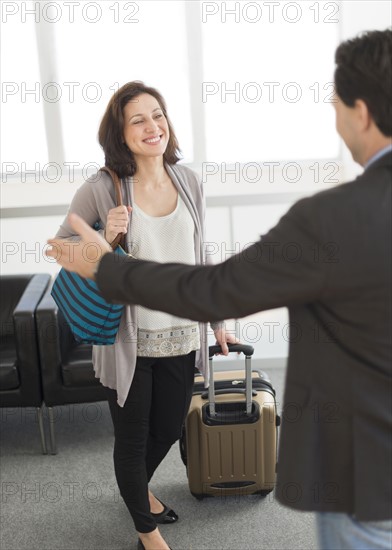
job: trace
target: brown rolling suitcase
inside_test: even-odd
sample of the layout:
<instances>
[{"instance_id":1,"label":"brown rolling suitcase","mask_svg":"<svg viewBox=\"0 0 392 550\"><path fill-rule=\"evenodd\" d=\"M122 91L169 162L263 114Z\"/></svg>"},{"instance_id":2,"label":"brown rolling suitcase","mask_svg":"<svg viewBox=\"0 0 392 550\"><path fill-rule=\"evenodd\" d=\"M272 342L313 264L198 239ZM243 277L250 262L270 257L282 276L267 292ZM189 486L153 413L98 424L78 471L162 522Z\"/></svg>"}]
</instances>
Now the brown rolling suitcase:
<instances>
[{"instance_id":1,"label":"brown rolling suitcase","mask_svg":"<svg viewBox=\"0 0 392 550\"><path fill-rule=\"evenodd\" d=\"M261 371L251 369L251 357L254 351L252 346L237 344L229 346L229 352L242 352L245 356L245 377L243 371L227 371L214 374L212 357L221 350L219 346L210 346L209 351L209 389L205 390L202 376L196 374L192 400L180 442L181 456L186 465L190 492L197 498L201 499L206 496L214 496L255 494L265 495L274 489L275 479L277 443L277 428L279 421L276 411L275 392L267 375Z\"/></svg>"}]
</instances>

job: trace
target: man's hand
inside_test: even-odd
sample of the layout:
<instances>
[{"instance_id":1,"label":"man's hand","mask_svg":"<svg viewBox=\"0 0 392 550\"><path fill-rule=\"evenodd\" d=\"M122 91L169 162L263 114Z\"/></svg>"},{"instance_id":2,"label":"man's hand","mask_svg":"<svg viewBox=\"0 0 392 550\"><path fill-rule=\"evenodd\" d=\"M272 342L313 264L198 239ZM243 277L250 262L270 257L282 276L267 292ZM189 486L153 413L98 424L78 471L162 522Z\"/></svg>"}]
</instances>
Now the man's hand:
<instances>
[{"instance_id":1,"label":"man's hand","mask_svg":"<svg viewBox=\"0 0 392 550\"><path fill-rule=\"evenodd\" d=\"M69 271L75 272L85 278L93 279L102 256L112 250L108 242L100 236L98 232L88 226L84 220L75 214L69 214L68 220L71 226L82 238L78 241L72 241L65 239L49 239L48 243L52 248L46 251L46 255L53 258L63 267Z\"/></svg>"}]
</instances>

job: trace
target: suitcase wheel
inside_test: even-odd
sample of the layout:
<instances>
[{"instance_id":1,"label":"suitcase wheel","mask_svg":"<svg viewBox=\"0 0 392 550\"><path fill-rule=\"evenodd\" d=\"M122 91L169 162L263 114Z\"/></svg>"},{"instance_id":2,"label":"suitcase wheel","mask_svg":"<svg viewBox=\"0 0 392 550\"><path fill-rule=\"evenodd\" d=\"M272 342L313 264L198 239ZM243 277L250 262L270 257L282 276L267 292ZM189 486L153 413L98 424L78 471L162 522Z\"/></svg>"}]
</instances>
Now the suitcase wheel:
<instances>
[{"instance_id":1,"label":"suitcase wheel","mask_svg":"<svg viewBox=\"0 0 392 550\"><path fill-rule=\"evenodd\" d=\"M265 497L266 496L274 490L272 489L264 489L266 490L261 490L254 494L257 494L261 496L261 497Z\"/></svg>"}]
</instances>

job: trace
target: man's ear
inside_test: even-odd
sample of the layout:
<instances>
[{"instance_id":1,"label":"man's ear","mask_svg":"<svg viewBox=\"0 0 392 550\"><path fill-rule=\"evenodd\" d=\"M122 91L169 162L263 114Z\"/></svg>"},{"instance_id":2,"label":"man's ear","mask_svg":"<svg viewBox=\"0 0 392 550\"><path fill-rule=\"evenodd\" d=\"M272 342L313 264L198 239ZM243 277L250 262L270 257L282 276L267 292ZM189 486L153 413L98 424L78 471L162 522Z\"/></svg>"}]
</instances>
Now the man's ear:
<instances>
[{"instance_id":1,"label":"man's ear","mask_svg":"<svg viewBox=\"0 0 392 550\"><path fill-rule=\"evenodd\" d=\"M361 99L357 99L354 104L354 108L356 112L358 125L359 125L359 129L363 131L369 129L372 123L373 119L366 103Z\"/></svg>"}]
</instances>

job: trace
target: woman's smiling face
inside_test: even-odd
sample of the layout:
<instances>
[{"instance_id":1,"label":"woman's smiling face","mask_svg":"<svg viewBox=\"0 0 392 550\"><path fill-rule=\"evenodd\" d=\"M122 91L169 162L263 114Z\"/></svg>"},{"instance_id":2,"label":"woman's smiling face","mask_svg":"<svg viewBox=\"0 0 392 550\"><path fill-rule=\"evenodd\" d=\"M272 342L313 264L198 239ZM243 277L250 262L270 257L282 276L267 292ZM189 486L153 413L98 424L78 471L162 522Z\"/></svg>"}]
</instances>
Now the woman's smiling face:
<instances>
[{"instance_id":1,"label":"woman's smiling face","mask_svg":"<svg viewBox=\"0 0 392 550\"><path fill-rule=\"evenodd\" d=\"M142 94L126 104L124 108L124 138L125 142L134 155L137 162L137 157L154 156L162 156L166 149L169 139L169 130L166 118L157 100L152 96L148 94Z\"/></svg>"}]
</instances>

